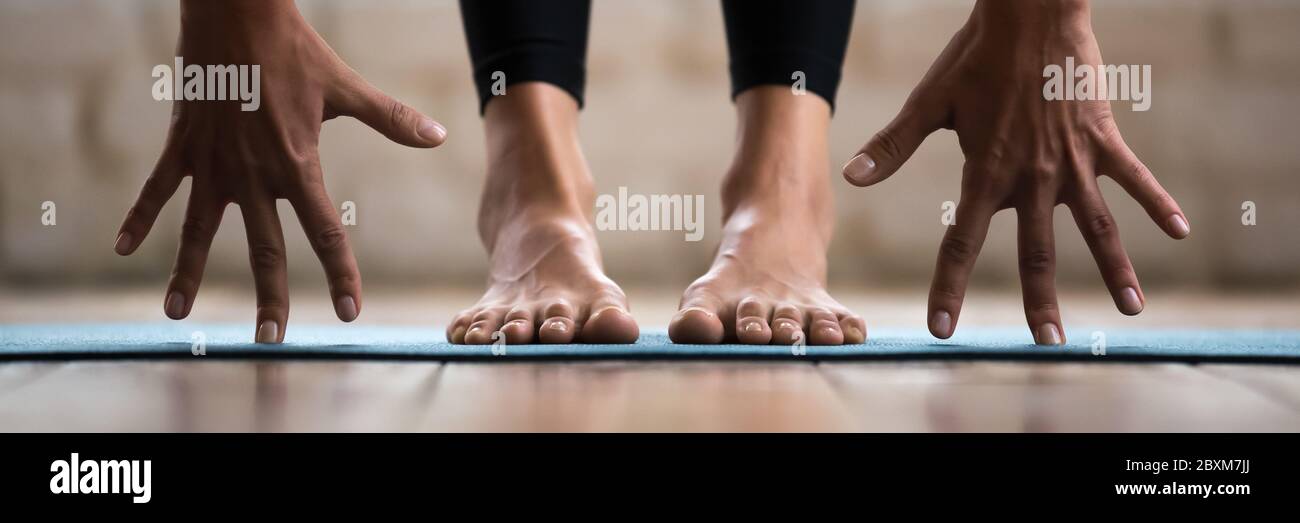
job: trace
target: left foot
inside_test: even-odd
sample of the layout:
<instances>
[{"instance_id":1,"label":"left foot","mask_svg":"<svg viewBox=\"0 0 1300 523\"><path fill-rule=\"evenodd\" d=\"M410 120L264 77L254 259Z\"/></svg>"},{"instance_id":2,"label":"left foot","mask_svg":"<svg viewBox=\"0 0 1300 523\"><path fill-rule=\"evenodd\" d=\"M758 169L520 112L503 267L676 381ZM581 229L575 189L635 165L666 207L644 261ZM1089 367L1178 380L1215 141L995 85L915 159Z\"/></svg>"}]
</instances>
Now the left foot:
<instances>
[{"instance_id":1,"label":"left foot","mask_svg":"<svg viewBox=\"0 0 1300 523\"><path fill-rule=\"evenodd\" d=\"M684 292L679 311L670 324L669 335L674 343L713 344L719 343L836 345L866 341L865 321L841 305L826 292L826 252L834 225L826 145L830 112L825 100L815 96L795 96L786 87L758 87L741 94L735 102L740 116L740 145L723 189L724 220L723 237L711 269Z\"/></svg>"}]
</instances>

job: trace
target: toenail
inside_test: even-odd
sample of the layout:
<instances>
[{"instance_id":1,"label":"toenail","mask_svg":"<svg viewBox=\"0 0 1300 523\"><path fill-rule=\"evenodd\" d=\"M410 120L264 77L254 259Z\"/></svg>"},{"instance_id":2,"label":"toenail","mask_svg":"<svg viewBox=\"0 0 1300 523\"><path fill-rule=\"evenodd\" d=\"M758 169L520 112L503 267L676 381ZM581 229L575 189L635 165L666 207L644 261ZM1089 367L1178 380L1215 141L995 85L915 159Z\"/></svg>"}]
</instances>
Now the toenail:
<instances>
[{"instance_id":1,"label":"toenail","mask_svg":"<svg viewBox=\"0 0 1300 523\"><path fill-rule=\"evenodd\" d=\"M563 332L567 331L567 326L564 322L556 320L549 322L548 328L559 332Z\"/></svg>"},{"instance_id":2,"label":"toenail","mask_svg":"<svg viewBox=\"0 0 1300 523\"><path fill-rule=\"evenodd\" d=\"M746 324L744 330L747 332L761 332L762 328L758 322L750 322Z\"/></svg>"}]
</instances>

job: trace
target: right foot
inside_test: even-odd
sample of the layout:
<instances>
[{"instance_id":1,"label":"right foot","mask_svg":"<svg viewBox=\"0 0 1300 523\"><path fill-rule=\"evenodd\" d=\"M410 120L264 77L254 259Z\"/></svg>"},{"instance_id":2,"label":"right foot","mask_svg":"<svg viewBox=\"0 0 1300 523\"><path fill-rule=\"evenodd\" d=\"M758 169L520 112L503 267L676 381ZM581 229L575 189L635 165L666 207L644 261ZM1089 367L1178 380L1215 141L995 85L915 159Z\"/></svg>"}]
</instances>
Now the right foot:
<instances>
[{"instance_id":1,"label":"right foot","mask_svg":"<svg viewBox=\"0 0 1300 523\"><path fill-rule=\"evenodd\" d=\"M548 343L633 343L640 332L630 313L624 292L604 274L590 214L594 204L593 184L577 142L577 104L566 92L545 83L523 83L510 86L510 94L491 101L485 114L489 158L485 188L479 214L479 234L491 258L488 289L478 303L457 315L447 329L447 340L457 344L491 344L503 336L507 344Z\"/></svg>"}]
</instances>

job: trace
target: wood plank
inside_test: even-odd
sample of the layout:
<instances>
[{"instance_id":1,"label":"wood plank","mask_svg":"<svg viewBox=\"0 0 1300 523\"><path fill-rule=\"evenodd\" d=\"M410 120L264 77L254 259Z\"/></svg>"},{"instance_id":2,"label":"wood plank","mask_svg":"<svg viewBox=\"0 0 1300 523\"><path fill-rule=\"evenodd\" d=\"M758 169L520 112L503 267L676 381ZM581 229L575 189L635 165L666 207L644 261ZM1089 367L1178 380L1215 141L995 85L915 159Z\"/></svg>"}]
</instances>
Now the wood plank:
<instances>
[{"instance_id":1,"label":"wood plank","mask_svg":"<svg viewBox=\"0 0 1300 523\"><path fill-rule=\"evenodd\" d=\"M0 385L0 431L401 431L414 429L419 420L410 414L420 412L433 396L441 363L309 362L134 362L11 363L1 366Z\"/></svg>"},{"instance_id":2,"label":"wood plank","mask_svg":"<svg viewBox=\"0 0 1300 523\"><path fill-rule=\"evenodd\" d=\"M447 431L842 431L857 429L855 421L813 365L796 363L732 362L597 362L557 364L508 363L504 364L448 364L423 429Z\"/></svg>"},{"instance_id":3,"label":"wood plank","mask_svg":"<svg viewBox=\"0 0 1300 523\"><path fill-rule=\"evenodd\" d=\"M930 363L856 363L819 366L869 431L1105 432L1166 431L1300 431L1300 414L1261 395L1197 372L1182 364L1140 364L938 362Z\"/></svg>"},{"instance_id":4,"label":"wood plank","mask_svg":"<svg viewBox=\"0 0 1300 523\"><path fill-rule=\"evenodd\" d=\"M1284 404L1295 411L1300 412L1300 366L1203 364L1195 367L1197 370L1232 381Z\"/></svg>"}]
</instances>

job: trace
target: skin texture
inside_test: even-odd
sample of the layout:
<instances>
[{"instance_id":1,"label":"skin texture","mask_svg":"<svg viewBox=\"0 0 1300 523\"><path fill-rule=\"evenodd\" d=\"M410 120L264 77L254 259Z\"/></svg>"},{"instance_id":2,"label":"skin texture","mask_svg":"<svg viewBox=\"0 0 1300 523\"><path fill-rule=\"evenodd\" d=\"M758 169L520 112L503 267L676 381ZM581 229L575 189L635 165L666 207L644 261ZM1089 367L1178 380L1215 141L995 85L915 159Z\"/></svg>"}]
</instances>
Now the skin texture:
<instances>
[{"instance_id":1,"label":"skin texture","mask_svg":"<svg viewBox=\"0 0 1300 523\"><path fill-rule=\"evenodd\" d=\"M941 245L930 294L928 325L933 336L946 339L954 333L969 278L994 212L1014 208L1018 217L1020 270L1026 320L1037 344L1052 345L1065 343L1054 281L1053 209L1060 204L1067 205L1091 250L1119 310L1128 316L1140 313L1146 300L1098 186L1097 176L1108 175L1143 205L1150 216L1169 236L1179 240L1191 233L1186 216L1122 139L1107 101L1048 101L1043 97L1044 67L1074 57L1079 64L1103 64L1090 22L1090 9L1087 1L1070 1L979 2L966 26L960 30L907 100L897 117L867 143L842 171L847 181L862 187L878 183L897 171L928 135L942 128L955 130L966 160L955 224L949 226Z\"/></svg>"},{"instance_id":2,"label":"skin texture","mask_svg":"<svg viewBox=\"0 0 1300 523\"><path fill-rule=\"evenodd\" d=\"M786 86L760 86L741 93L735 100L738 114L737 149L722 189L724 233L711 269L686 289L677 314L670 323L669 336L676 343L713 344L724 343L833 345L864 342L867 333L864 321L831 298L826 291L826 252L833 230L833 203L828 180L827 139L831 106L816 95L797 96Z\"/></svg>"},{"instance_id":3,"label":"skin texture","mask_svg":"<svg viewBox=\"0 0 1300 523\"><path fill-rule=\"evenodd\" d=\"M622 290L604 274L593 225L595 198L592 179L579 145L577 128L579 107L572 97L554 85L537 82L512 83L505 94L488 102L484 116L487 145L487 173L477 225L490 262L487 290L477 304L459 313L447 327L447 339L456 344L491 344L503 337L507 344L546 343L633 343L640 335Z\"/></svg>"},{"instance_id":4,"label":"skin texture","mask_svg":"<svg viewBox=\"0 0 1300 523\"><path fill-rule=\"evenodd\" d=\"M341 321L352 321L360 312L362 301L360 275L336 209L326 191L317 151L321 122L342 115L355 117L399 144L415 147L435 147L446 139L444 127L375 89L345 64L311 28L289 0L236 0L217 2L193 0L182 3L182 26L177 53L189 64L213 65L240 64L261 65L261 106L257 111L241 112L238 101L175 101L169 132L159 160L121 226L114 249L120 255L131 255L146 237L163 205L172 197L184 176L193 178L178 253L164 300L164 312L172 319L183 319L191 311L199 288L209 248L227 204L238 204L244 219L257 298L255 341L263 344L283 342L289 309L284 241L275 200L289 199L325 271L336 312Z\"/></svg>"}]
</instances>

